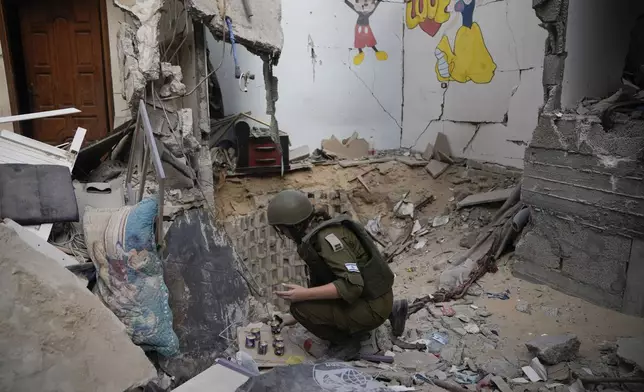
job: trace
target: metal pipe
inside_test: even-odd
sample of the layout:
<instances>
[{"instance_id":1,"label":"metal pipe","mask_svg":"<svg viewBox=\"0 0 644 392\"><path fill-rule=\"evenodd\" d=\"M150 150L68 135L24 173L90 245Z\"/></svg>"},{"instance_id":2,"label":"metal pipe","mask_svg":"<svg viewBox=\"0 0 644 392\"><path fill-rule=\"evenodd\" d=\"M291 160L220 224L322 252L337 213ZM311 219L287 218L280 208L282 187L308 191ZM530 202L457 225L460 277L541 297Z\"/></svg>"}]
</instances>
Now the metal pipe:
<instances>
[{"instance_id":1,"label":"metal pipe","mask_svg":"<svg viewBox=\"0 0 644 392\"><path fill-rule=\"evenodd\" d=\"M512 221L512 229L517 233L521 232L528 222L530 217L530 209L526 207L519 211L514 217Z\"/></svg>"}]
</instances>

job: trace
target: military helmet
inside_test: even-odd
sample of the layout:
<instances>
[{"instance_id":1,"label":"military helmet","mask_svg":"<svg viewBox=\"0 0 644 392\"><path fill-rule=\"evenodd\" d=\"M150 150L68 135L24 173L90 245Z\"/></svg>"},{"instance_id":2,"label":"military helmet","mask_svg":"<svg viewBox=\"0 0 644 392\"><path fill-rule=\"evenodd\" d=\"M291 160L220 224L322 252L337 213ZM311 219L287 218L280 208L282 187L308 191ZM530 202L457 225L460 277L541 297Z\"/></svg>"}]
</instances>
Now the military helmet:
<instances>
[{"instance_id":1,"label":"military helmet","mask_svg":"<svg viewBox=\"0 0 644 392\"><path fill-rule=\"evenodd\" d=\"M267 208L267 216L269 225L295 225L301 223L311 216L314 210L314 207L305 194L299 191L293 190L285 190L278 193L270 202Z\"/></svg>"}]
</instances>

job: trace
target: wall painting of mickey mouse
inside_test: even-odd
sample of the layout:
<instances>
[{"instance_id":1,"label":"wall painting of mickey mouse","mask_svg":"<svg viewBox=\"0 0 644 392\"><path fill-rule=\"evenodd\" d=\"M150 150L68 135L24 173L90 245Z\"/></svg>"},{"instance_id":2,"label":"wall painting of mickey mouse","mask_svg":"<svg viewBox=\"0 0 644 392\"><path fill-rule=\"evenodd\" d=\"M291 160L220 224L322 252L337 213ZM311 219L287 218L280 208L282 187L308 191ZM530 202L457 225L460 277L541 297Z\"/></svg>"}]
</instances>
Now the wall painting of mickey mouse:
<instances>
[{"instance_id":1,"label":"wall painting of mickey mouse","mask_svg":"<svg viewBox=\"0 0 644 392\"><path fill-rule=\"evenodd\" d=\"M359 15L356 23L355 30L354 47L360 52L353 58L353 63L356 65L360 65L364 60L365 57L364 48L371 48L374 50L377 60L383 61L388 59L388 55L386 52L376 49L377 42L374 34L370 26L369 21L370 16L374 13L381 1L382 0L344 0L347 5Z\"/></svg>"}]
</instances>

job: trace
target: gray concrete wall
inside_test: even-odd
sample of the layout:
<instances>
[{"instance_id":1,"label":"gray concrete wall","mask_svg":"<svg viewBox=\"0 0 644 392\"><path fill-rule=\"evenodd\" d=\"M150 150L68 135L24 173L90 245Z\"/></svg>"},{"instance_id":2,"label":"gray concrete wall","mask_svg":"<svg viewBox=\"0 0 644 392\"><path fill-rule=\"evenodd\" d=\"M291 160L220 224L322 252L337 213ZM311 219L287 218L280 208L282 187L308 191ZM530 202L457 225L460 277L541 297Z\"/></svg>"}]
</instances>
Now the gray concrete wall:
<instances>
[{"instance_id":1,"label":"gray concrete wall","mask_svg":"<svg viewBox=\"0 0 644 392\"><path fill-rule=\"evenodd\" d=\"M612 2L568 0L534 0L535 10L549 33L544 64L544 105L531 141L526 151L522 192L522 200L532 207L532 221L517 246L514 272L593 302L631 314L644 316L644 226L644 135L641 131L644 125L639 113L613 115L614 125L605 129L597 115L579 115L576 109L582 98L597 96L604 98L619 89L632 26L643 8L638 3L624 0Z\"/></svg>"}]
</instances>

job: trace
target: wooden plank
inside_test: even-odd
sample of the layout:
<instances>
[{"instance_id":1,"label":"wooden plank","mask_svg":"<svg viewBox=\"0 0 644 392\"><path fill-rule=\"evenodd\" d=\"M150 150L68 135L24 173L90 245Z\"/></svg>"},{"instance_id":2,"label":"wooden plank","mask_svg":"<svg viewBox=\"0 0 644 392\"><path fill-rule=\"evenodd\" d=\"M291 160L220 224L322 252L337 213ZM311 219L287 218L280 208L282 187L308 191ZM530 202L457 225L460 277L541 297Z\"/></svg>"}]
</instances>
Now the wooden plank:
<instances>
[{"instance_id":1,"label":"wooden plank","mask_svg":"<svg viewBox=\"0 0 644 392\"><path fill-rule=\"evenodd\" d=\"M371 191L367 184L365 182L361 175L360 175L356 177L358 178L357 179L368 192L371 193Z\"/></svg>"},{"instance_id":2,"label":"wooden plank","mask_svg":"<svg viewBox=\"0 0 644 392\"><path fill-rule=\"evenodd\" d=\"M435 179L441 176L449 166L449 164L433 159L426 165L425 170Z\"/></svg>"},{"instance_id":3,"label":"wooden plank","mask_svg":"<svg viewBox=\"0 0 644 392\"><path fill-rule=\"evenodd\" d=\"M19 115L0 117L0 124L4 123L8 123L21 121L38 119L43 118L68 115L82 112L78 109L74 108L65 108L67 109L62 109L46 111L39 112Z\"/></svg>"},{"instance_id":4,"label":"wooden plank","mask_svg":"<svg viewBox=\"0 0 644 392\"><path fill-rule=\"evenodd\" d=\"M349 182L350 182L354 181L358 179L358 177L361 177L369 173L377 168L378 167L373 166L369 168L361 173L362 174L357 175L349 180Z\"/></svg>"},{"instance_id":5,"label":"wooden plank","mask_svg":"<svg viewBox=\"0 0 644 392\"><path fill-rule=\"evenodd\" d=\"M491 203L500 202L504 201L509 198L515 188L507 188L509 189L494 190L496 191L482 193L471 195L467 197L461 201L457 203L457 208L460 208L477 205Z\"/></svg>"},{"instance_id":6,"label":"wooden plank","mask_svg":"<svg viewBox=\"0 0 644 392\"><path fill-rule=\"evenodd\" d=\"M393 161L395 159L392 157L386 157L382 158L378 158L363 160L347 160L339 161L338 164L342 167L344 168L360 166L377 163L381 163Z\"/></svg>"},{"instance_id":7,"label":"wooden plank","mask_svg":"<svg viewBox=\"0 0 644 392\"><path fill-rule=\"evenodd\" d=\"M627 271L627 277L626 288L623 300L623 310L625 313L641 317L644 317L644 285L642 285L642 277L644 277L644 241L639 239L633 239L631 247L630 258Z\"/></svg>"},{"instance_id":8,"label":"wooden plank","mask_svg":"<svg viewBox=\"0 0 644 392\"><path fill-rule=\"evenodd\" d=\"M400 162L412 168L425 166L430 162L423 160L418 160L412 157L401 156L397 156L399 157L396 157L396 161Z\"/></svg>"}]
</instances>

